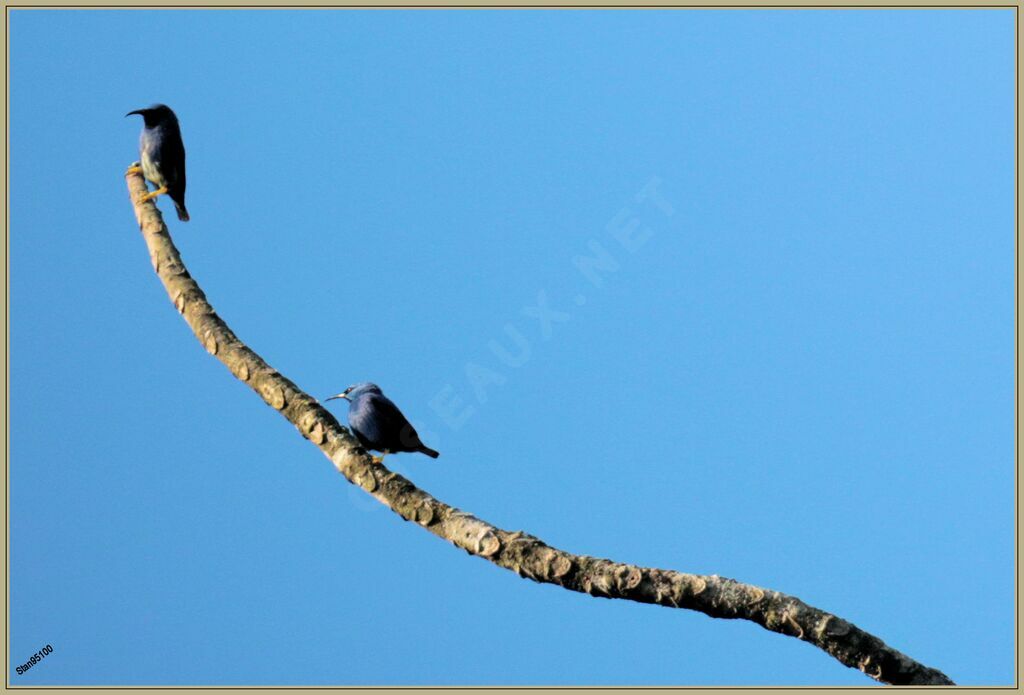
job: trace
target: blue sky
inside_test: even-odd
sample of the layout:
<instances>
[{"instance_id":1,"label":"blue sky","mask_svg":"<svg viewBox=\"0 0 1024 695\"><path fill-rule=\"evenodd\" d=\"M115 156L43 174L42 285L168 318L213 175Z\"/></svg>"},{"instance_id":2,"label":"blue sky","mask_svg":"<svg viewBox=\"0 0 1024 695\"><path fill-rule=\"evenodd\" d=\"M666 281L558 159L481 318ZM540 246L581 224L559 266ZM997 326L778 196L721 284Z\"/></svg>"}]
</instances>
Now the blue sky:
<instances>
[{"instance_id":1,"label":"blue sky","mask_svg":"<svg viewBox=\"0 0 1024 695\"><path fill-rule=\"evenodd\" d=\"M17 684L870 684L820 651L746 622L584 596L520 579L411 526L346 483L308 442L202 349L170 304L150 266L121 175L136 155L140 120L124 112L162 101L178 112L188 153L188 223L176 222L169 200L158 201L190 269L235 333L299 386L321 399L363 379L380 383L442 457L392 456L388 462L434 496L508 529L524 529L563 549L633 563L729 577L793 594L849 620L963 684L1013 682L1014 82L1013 11L13 11L10 16L10 683ZM47 643L55 651L21 677L12 670ZM588 277L578 259L607 253L606 268ZM558 316L536 319L540 301Z\"/></svg>"}]
</instances>

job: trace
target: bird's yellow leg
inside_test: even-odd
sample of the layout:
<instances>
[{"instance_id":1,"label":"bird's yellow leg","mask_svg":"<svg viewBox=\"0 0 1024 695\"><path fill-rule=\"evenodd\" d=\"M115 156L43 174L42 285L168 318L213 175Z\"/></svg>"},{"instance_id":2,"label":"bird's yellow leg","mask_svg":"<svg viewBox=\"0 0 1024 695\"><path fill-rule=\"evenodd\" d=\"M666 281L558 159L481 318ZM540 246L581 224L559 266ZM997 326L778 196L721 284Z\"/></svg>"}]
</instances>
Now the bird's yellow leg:
<instances>
[{"instance_id":1,"label":"bird's yellow leg","mask_svg":"<svg viewBox=\"0 0 1024 695\"><path fill-rule=\"evenodd\" d=\"M382 465L384 460L384 456L389 452L385 452L378 456L373 456L371 457L372 461L376 464L380 464Z\"/></svg>"},{"instance_id":2,"label":"bird's yellow leg","mask_svg":"<svg viewBox=\"0 0 1024 695\"><path fill-rule=\"evenodd\" d=\"M138 162L135 162L126 170L125 175L134 174L141 174L142 170Z\"/></svg>"},{"instance_id":3,"label":"bird's yellow leg","mask_svg":"<svg viewBox=\"0 0 1024 695\"><path fill-rule=\"evenodd\" d=\"M167 194L167 188L168 187L164 186L156 190L149 192L140 198L140 202L146 202L155 198L163 194Z\"/></svg>"}]
</instances>

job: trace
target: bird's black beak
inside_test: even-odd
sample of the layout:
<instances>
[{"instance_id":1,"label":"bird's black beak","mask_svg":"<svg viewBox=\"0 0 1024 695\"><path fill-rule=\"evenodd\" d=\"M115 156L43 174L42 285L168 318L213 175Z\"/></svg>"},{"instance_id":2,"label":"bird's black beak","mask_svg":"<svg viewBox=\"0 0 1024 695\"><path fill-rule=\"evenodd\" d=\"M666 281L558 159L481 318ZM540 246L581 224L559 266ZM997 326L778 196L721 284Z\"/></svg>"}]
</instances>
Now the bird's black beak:
<instances>
[{"instance_id":1,"label":"bird's black beak","mask_svg":"<svg viewBox=\"0 0 1024 695\"><path fill-rule=\"evenodd\" d=\"M325 402L330 400L339 399L343 399L348 400L347 393L348 392L344 392L327 398Z\"/></svg>"},{"instance_id":2,"label":"bird's black beak","mask_svg":"<svg viewBox=\"0 0 1024 695\"><path fill-rule=\"evenodd\" d=\"M145 115L145 109L138 109L140 110L136 110L128 112L125 116L126 117L129 115Z\"/></svg>"}]
</instances>

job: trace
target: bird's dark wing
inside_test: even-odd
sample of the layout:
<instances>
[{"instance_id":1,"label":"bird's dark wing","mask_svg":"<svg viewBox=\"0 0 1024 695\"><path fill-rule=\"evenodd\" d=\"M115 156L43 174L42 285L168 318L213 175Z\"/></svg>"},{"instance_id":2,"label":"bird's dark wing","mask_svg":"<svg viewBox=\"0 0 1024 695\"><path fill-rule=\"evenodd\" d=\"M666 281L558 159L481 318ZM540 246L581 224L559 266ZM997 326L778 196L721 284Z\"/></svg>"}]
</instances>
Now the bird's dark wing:
<instances>
[{"instance_id":1,"label":"bird's dark wing","mask_svg":"<svg viewBox=\"0 0 1024 695\"><path fill-rule=\"evenodd\" d=\"M379 440L382 444L381 450L386 449L393 452L410 451L418 451L423 445L416 431L404 415L392 401L382 394L369 394L368 399L383 438Z\"/></svg>"},{"instance_id":2,"label":"bird's dark wing","mask_svg":"<svg viewBox=\"0 0 1024 695\"><path fill-rule=\"evenodd\" d=\"M168 124L166 133L163 139L161 151L161 165L168 188L173 197L180 199L183 203L186 186L185 161L185 151L178 124Z\"/></svg>"}]
</instances>

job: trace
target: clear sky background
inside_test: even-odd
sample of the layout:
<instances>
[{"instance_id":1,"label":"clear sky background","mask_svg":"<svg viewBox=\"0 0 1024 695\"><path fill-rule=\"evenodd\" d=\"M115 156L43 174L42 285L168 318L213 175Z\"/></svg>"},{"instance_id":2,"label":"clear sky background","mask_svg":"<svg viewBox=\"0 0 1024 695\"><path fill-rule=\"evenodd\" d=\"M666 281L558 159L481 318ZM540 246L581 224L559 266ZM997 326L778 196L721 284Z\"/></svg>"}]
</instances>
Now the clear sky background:
<instances>
[{"instance_id":1,"label":"clear sky background","mask_svg":"<svg viewBox=\"0 0 1024 695\"><path fill-rule=\"evenodd\" d=\"M722 575L792 594L849 620L963 684L1009 684L1014 677L1013 11L14 11L10 16L10 683L22 684L872 684L812 646L742 621L591 597L520 579L405 522L347 483L297 431L204 351L174 309L151 268L121 176L136 156L141 120L125 112L163 101L178 112L188 153L188 225L158 201L190 270L231 327L273 366L320 399L363 379L380 383L442 457L392 456L388 462L434 496L508 529L523 529L569 551L662 568ZM573 263L597 246L613 259L596 284ZM546 326L525 312L542 295L561 320ZM55 651L21 677L12 669L48 643ZM614 231L628 226L643 242L624 249ZM462 399L454 417L439 402ZM637 196L650 183L662 197Z\"/></svg>"}]
</instances>

